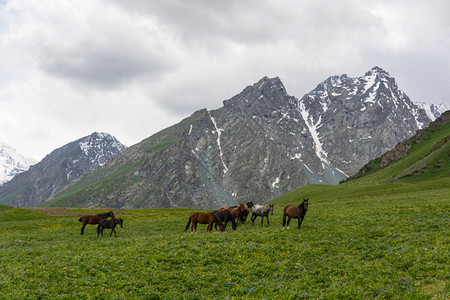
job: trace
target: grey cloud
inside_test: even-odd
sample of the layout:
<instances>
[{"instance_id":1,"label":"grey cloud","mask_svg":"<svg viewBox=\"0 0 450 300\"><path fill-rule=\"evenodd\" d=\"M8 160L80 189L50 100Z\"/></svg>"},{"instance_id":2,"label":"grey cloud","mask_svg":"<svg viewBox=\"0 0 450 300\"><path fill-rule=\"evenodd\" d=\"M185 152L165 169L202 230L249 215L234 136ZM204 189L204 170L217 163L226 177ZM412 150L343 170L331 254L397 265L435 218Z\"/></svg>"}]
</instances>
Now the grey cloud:
<instances>
[{"instance_id":1,"label":"grey cloud","mask_svg":"<svg viewBox=\"0 0 450 300\"><path fill-rule=\"evenodd\" d=\"M111 88L120 86L130 81L143 77L149 77L158 76L175 68L174 62L170 60L170 57L166 57L163 50L143 48L137 48L133 49L116 41L110 41L103 44L99 44L95 41L91 40L85 40L67 49L55 49L46 48L42 49L43 54L39 59L39 63L42 69L54 76L61 77L81 83L87 86L93 86L103 88Z\"/></svg>"}]
</instances>

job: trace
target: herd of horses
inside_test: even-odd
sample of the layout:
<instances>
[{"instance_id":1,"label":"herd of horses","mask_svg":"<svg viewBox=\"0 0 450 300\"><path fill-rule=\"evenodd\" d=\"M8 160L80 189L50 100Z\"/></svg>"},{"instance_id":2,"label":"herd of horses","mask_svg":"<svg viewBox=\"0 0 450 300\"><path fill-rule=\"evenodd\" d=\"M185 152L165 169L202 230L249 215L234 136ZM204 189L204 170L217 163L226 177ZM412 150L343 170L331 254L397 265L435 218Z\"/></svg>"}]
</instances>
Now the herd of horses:
<instances>
[{"instance_id":1,"label":"herd of horses","mask_svg":"<svg viewBox=\"0 0 450 300\"><path fill-rule=\"evenodd\" d=\"M264 225L264 217L266 217L267 225L270 225L269 220L269 214L273 215L273 211L274 205L254 205L252 201L246 203L231 207L223 208L210 212L195 212L191 213L184 231L187 231L191 225L191 233L197 233L197 224L207 224L207 232L211 231L214 224L216 231L218 225L220 231L224 231L228 223L232 222L232 229L236 230L238 224L245 222L251 212L251 218L252 226L258 217L261 217L261 224ZM97 238L101 234L103 237L103 230L106 228L111 229L110 237L113 233L117 236L115 229L117 225L123 228L123 221L121 218L117 219L112 211L94 215L86 215L79 218L79 221L82 222L81 235L84 235L84 229L87 224L97 225ZM304 199L299 205L288 205L283 208L283 220L282 224L283 228L289 229L289 224L292 219L298 219L298 228L299 230L308 209L308 199Z\"/></svg>"},{"instance_id":2,"label":"herd of horses","mask_svg":"<svg viewBox=\"0 0 450 300\"><path fill-rule=\"evenodd\" d=\"M249 213L251 212L251 221L253 226L255 221L259 217L261 217L261 224L264 225L264 217L266 217L267 225L270 225L269 220L269 214L273 215L273 209L274 205L254 205L252 201L232 207L224 208L210 212L194 212L190 214L185 230L186 232L191 225L191 233L197 233L197 224L208 224L207 228L207 232L211 231L214 224L216 229L218 225L220 231L224 231L228 222L231 222L234 231L239 223L244 223ZM299 205L287 205L283 210L283 220L282 224L283 228L287 227L288 230L291 219L298 219L298 228L299 230L308 209L308 199L304 199Z\"/></svg>"}]
</instances>

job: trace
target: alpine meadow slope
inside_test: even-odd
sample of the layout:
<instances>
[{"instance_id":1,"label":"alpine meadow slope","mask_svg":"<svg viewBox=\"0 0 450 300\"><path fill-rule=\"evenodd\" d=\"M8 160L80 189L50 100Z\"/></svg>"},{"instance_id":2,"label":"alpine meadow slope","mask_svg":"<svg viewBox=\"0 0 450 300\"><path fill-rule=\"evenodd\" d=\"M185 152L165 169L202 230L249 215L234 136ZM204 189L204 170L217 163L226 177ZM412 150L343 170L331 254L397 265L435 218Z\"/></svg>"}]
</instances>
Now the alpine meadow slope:
<instances>
[{"instance_id":1,"label":"alpine meadow slope","mask_svg":"<svg viewBox=\"0 0 450 300\"><path fill-rule=\"evenodd\" d=\"M336 184L355 173L370 160L382 154L430 123L425 112L413 104L405 93L398 88L394 78L381 68L375 67L361 77L351 78L345 75L330 77L300 99L289 95L279 78L263 78L224 103L223 107L210 111L205 109L197 111L193 115L129 148L97 171L86 175L50 199L45 206L110 207L125 208L172 207L209 208L233 205L244 202L264 203L302 186L310 184Z\"/></svg>"}]
</instances>

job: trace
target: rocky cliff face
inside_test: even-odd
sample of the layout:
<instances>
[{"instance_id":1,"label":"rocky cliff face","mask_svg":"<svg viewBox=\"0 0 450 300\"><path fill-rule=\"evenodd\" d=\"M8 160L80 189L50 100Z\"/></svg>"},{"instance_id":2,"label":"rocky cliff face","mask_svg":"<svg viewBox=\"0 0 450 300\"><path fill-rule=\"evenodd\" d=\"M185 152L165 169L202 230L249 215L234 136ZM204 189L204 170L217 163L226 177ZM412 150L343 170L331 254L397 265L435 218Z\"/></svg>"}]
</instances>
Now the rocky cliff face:
<instances>
[{"instance_id":1,"label":"rocky cliff face","mask_svg":"<svg viewBox=\"0 0 450 300\"><path fill-rule=\"evenodd\" d=\"M27 171L17 175L10 181L0 187L0 203L15 206L35 206L41 204L70 183L84 174L92 171L103 165L110 159L118 153L127 148L119 142L113 137L107 134L101 133L93 133L91 135L75 141L55 150L44 158L42 161L34 165Z\"/></svg>"},{"instance_id":2,"label":"rocky cliff face","mask_svg":"<svg viewBox=\"0 0 450 300\"><path fill-rule=\"evenodd\" d=\"M331 77L321 84L314 90L302 98L299 103L301 112L309 127L311 133L316 135L315 142L316 151L320 151L322 157L333 166L349 176L357 172L362 165L392 148L399 142L413 135L415 131L428 125L430 121L425 112L412 103L406 94L399 89L394 78L380 68L375 67L363 76L356 78L350 78L345 75Z\"/></svg>"},{"instance_id":3,"label":"rocky cliff face","mask_svg":"<svg viewBox=\"0 0 450 300\"><path fill-rule=\"evenodd\" d=\"M104 178L87 177L53 199L62 205L91 207L102 206L134 208L139 207L183 207L212 208L250 201L262 203L304 185L314 183L336 183L354 173L371 159L380 155L430 122L424 111L417 108L404 93L399 90L395 81L388 73L377 67L358 78L350 78L345 75L330 77L301 99L288 95L280 79L265 77L229 100L224 101L224 106L216 110L201 110L177 124L143 141L120 154L103 168ZM114 189L105 189L113 180L116 185ZM75 190L83 190L83 194L73 194Z\"/></svg>"}]
</instances>

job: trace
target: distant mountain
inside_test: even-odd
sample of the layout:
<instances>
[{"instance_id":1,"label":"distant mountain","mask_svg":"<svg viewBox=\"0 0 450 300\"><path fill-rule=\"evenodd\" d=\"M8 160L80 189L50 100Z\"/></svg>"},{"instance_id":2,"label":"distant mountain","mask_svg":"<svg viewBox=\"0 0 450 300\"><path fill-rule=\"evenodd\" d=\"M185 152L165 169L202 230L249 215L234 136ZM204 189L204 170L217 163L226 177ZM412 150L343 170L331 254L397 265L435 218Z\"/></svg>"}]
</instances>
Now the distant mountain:
<instances>
[{"instance_id":1,"label":"distant mountain","mask_svg":"<svg viewBox=\"0 0 450 300\"><path fill-rule=\"evenodd\" d=\"M427 179L433 178L450 177L450 162L449 158L450 148L450 111L446 111L426 128L418 131L414 136L399 143L392 149L363 166L355 175L345 181L349 181L369 175L386 168L398 162L401 165L386 171L381 175L383 179L395 180L408 177L423 177Z\"/></svg>"},{"instance_id":2,"label":"distant mountain","mask_svg":"<svg viewBox=\"0 0 450 300\"><path fill-rule=\"evenodd\" d=\"M432 103L419 102L415 104L420 108L424 109L427 114L428 117L433 121L446 111L450 110L450 106L446 105L442 103L438 104Z\"/></svg>"},{"instance_id":3,"label":"distant mountain","mask_svg":"<svg viewBox=\"0 0 450 300\"><path fill-rule=\"evenodd\" d=\"M70 183L84 174L95 170L117 154L125 150L127 148L111 135L103 133L94 133L90 135L75 141L55 150L44 158L41 162L31 166L29 170L17 175L11 180L0 186L0 204L6 204L14 206L35 206L44 202L53 195L58 192Z\"/></svg>"},{"instance_id":4,"label":"distant mountain","mask_svg":"<svg viewBox=\"0 0 450 300\"><path fill-rule=\"evenodd\" d=\"M33 159L26 158L18 153L15 149L10 146L0 142L0 185L1 185L10 180L16 175L23 172L28 170L31 165L32 165L38 162Z\"/></svg>"},{"instance_id":5,"label":"distant mountain","mask_svg":"<svg viewBox=\"0 0 450 300\"><path fill-rule=\"evenodd\" d=\"M212 208L250 201L261 204L301 186L313 183L337 183L358 171L365 163L389 150L399 142L413 135L416 130L428 125L430 121L425 112L412 103L406 94L399 90L394 78L380 68L376 67L357 79L343 75L330 77L300 99L288 95L280 79L265 77L225 102L223 107L210 111L204 109L196 112L191 116L127 149L97 171L86 175L50 200L46 205L64 206L141 208L146 207L181 207Z\"/></svg>"},{"instance_id":6,"label":"distant mountain","mask_svg":"<svg viewBox=\"0 0 450 300\"><path fill-rule=\"evenodd\" d=\"M314 137L314 144L319 156L323 157L323 169L329 173L335 168L345 176L334 176L339 180L351 175L358 171L361 166L395 146L399 142L413 135L415 131L428 125L431 120L427 116L423 110L414 105L406 94L398 88L396 80L380 67L374 67L363 76L356 78L350 78L345 75L331 77L317 86L317 88L303 97L299 103L303 119L307 120L308 129ZM310 183L336 183L336 181L310 178Z\"/></svg>"}]
</instances>

